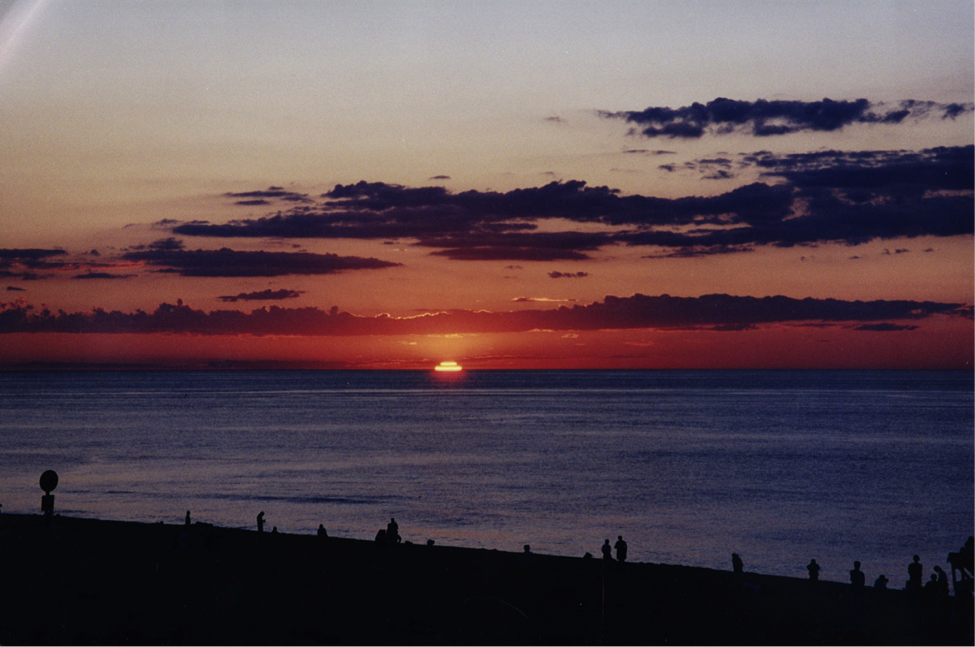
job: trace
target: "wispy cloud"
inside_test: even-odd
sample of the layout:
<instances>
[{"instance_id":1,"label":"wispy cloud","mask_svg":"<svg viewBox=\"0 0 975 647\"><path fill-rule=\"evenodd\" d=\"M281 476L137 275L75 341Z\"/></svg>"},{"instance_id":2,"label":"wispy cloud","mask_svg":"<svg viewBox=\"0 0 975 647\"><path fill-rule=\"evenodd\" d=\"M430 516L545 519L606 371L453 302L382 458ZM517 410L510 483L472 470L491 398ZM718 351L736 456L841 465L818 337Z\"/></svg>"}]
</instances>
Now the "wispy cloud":
<instances>
[{"instance_id":1,"label":"wispy cloud","mask_svg":"<svg viewBox=\"0 0 975 647\"><path fill-rule=\"evenodd\" d=\"M565 298L556 299L558 298L534 297L517 297L511 300L517 303L556 303L575 302L577 299Z\"/></svg>"},{"instance_id":2,"label":"wispy cloud","mask_svg":"<svg viewBox=\"0 0 975 647\"><path fill-rule=\"evenodd\" d=\"M573 272L567 272L553 271L548 274L550 278L556 279L567 278L584 278L588 276L588 273L582 271L571 273Z\"/></svg>"},{"instance_id":3,"label":"wispy cloud","mask_svg":"<svg viewBox=\"0 0 975 647\"><path fill-rule=\"evenodd\" d=\"M231 303L241 301L259 301L282 300L291 299L300 297L303 292L299 291L286 289L272 290L269 289L261 291L245 293L241 293L231 296L222 296L218 297L221 301Z\"/></svg>"},{"instance_id":4,"label":"wispy cloud","mask_svg":"<svg viewBox=\"0 0 975 647\"><path fill-rule=\"evenodd\" d=\"M326 312L317 308L288 309L270 306L247 313L235 310L201 311L180 303L160 305L153 313L138 312L130 314L100 309L85 313L38 312L21 300L0 305L0 333L163 333L208 335L229 334L264 335L283 334L313 336L392 335L524 332L534 330L571 331L642 329L691 329L733 332L776 323L852 323L866 332L910 331L913 323L935 315L972 317L972 308L963 304L909 301L847 301L832 299L795 299L782 296L759 298L716 294L693 298L637 295L630 297L607 296L602 302L554 309L499 312L453 310L410 317L361 317L333 308Z\"/></svg>"},{"instance_id":5,"label":"wispy cloud","mask_svg":"<svg viewBox=\"0 0 975 647\"><path fill-rule=\"evenodd\" d=\"M121 275L102 272L89 271L71 278L81 280L102 280L125 279L131 278L135 275Z\"/></svg>"},{"instance_id":6,"label":"wispy cloud","mask_svg":"<svg viewBox=\"0 0 975 647\"><path fill-rule=\"evenodd\" d=\"M400 264L373 258L327 254L251 251L239 251L223 248L218 250L150 250L124 253L122 258L129 261L140 261L167 271L176 272L183 276L212 277L269 277L287 275L321 275L353 270L378 269L399 266Z\"/></svg>"},{"instance_id":7,"label":"wispy cloud","mask_svg":"<svg viewBox=\"0 0 975 647\"><path fill-rule=\"evenodd\" d=\"M250 191L246 192L227 193L226 196L235 199L235 204L247 206L270 204L275 201L291 202L292 203L311 202L313 201L309 195L302 193L287 191L282 187L272 186L265 190Z\"/></svg>"}]
</instances>

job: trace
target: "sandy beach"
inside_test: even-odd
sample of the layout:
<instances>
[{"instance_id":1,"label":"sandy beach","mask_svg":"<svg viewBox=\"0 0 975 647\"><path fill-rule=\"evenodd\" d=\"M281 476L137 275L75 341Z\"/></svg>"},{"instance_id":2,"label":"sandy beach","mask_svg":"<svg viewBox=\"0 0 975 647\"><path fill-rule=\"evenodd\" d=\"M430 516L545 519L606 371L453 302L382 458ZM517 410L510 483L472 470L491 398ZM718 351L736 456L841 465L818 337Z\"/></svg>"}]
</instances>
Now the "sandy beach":
<instances>
[{"instance_id":1,"label":"sandy beach","mask_svg":"<svg viewBox=\"0 0 975 647\"><path fill-rule=\"evenodd\" d=\"M176 525L3 514L0 523L3 584L0 605L0 642L7 644L840 644L972 644L972 599L914 599L901 590L854 589L848 584L763 575L704 569L662 564L605 562L597 556L575 558L411 543L407 528L404 543L385 546L369 540L239 530L198 523Z\"/></svg>"}]
</instances>

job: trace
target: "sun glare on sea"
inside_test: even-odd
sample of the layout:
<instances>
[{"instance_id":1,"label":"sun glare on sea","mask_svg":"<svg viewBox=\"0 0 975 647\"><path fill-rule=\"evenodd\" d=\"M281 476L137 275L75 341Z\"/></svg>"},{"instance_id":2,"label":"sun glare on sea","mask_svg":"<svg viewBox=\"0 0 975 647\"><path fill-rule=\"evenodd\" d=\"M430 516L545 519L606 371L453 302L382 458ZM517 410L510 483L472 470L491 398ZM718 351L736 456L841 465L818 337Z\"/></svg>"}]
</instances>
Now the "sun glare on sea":
<instances>
[{"instance_id":1,"label":"sun glare on sea","mask_svg":"<svg viewBox=\"0 0 975 647\"><path fill-rule=\"evenodd\" d=\"M442 361L434 370L438 372L458 372L462 370L462 368L457 362L453 361Z\"/></svg>"}]
</instances>

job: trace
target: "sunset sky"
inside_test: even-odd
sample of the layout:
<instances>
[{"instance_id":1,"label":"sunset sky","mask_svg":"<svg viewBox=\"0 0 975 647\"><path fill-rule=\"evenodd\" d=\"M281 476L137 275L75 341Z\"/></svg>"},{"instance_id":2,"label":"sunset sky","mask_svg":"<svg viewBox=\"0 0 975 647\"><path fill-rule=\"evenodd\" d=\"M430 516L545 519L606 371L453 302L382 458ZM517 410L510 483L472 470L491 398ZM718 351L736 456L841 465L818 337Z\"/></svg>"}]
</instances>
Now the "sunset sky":
<instances>
[{"instance_id":1,"label":"sunset sky","mask_svg":"<svg viewBox=\"0 0 975 647\"><path fill-rule=\"evenodd\" d=\"M430 368L447 359L472 368L973 368L974 4L969 0L908 1L292 2L132 2L32 0L0 3L0 367L189 367Z\"/></svg>"}]
</instances>

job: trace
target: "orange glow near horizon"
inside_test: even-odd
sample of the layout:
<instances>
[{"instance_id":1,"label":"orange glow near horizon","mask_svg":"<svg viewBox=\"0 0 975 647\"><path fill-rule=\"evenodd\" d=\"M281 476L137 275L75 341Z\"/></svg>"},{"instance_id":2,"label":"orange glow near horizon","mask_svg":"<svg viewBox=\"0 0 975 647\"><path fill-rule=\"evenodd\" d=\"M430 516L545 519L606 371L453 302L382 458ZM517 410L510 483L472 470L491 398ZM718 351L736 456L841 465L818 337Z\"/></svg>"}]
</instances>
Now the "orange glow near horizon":
<instances>
[{"instance_id":1,"label":"orange glow near horizon","mask_svg":"<svg viewBox=\"0 0 975 647\"><path fill-rule=\"evenodd\" d=\"M437 372L460 372L463 368L454 361L443 361L433 369Z\"/></svg>"},{"instance_id":2,"label":"orange glow near horizon","mask_svg":"<svg viewBox=\"0 0 975 647\"><path fill-rule=\"evenodd\" d=\"M279 368L332 370L350 369L409 370L429 371L442 378L458 377L472 370L517 369L548 370L593 369L839 369L971 369L973 353L972 321L957 318L936 318L913 330L879 332L850 330L846 327L792 326L768 326L744 331L664 330L582 331L568 336L563 332L505 333L480 334L467 350L464 363L439 365L420 337L271 337L217 335L25 333L5 334L0 345L0 369L85 368Z\"/></svg>"}]
</instances>

